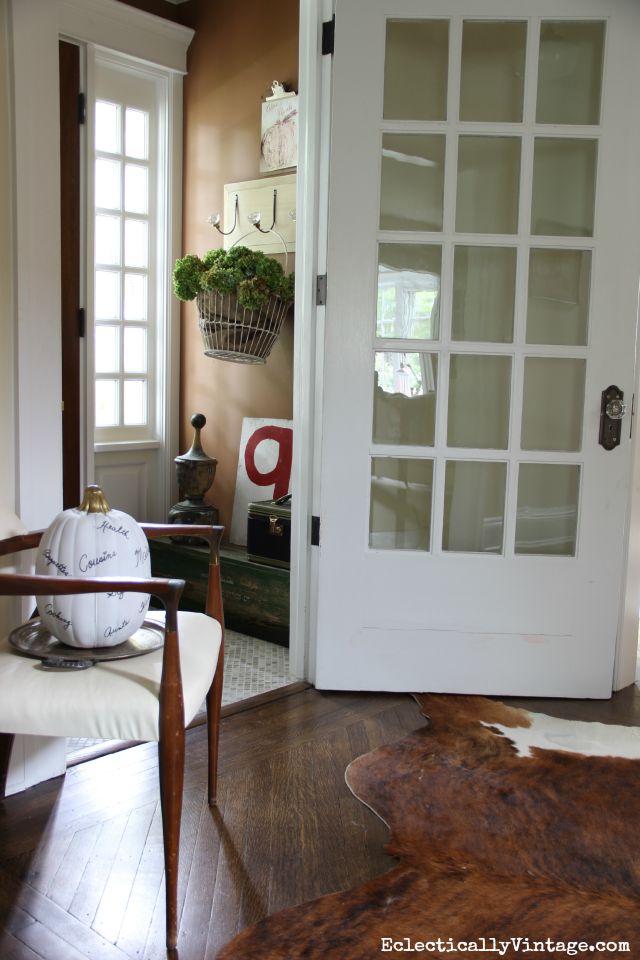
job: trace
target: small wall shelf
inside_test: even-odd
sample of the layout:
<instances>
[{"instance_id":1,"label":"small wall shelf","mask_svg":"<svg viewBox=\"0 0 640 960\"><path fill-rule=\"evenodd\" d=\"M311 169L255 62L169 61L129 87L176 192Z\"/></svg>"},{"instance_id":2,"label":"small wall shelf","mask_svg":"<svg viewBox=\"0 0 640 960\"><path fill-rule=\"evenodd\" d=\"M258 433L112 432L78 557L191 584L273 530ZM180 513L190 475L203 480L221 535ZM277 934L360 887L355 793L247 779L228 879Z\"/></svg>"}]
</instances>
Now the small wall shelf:
<instances>
[{"instance_id":1,"label":"small wall shelf","mask_svg":"<svg viewBox=\"0 0 640 960\"><path fill-rule=\"evenodd\" d=\"M292 173L248 181L226 184L224 188L224 221L221 225L222 231L229 231L237 218L235 229L224 235L224 248L228 249L240 240L244 246L267 253L283 253L283 244L289 252L295 251L296 174ZM259 226L265 231L272 226L274 206L274 190L276 218L271 232L262 232L254 227L248 218L256 213L260 214ZM238 216L235 218L236 196L238 200Z\"/></svg>"}]
</instances>

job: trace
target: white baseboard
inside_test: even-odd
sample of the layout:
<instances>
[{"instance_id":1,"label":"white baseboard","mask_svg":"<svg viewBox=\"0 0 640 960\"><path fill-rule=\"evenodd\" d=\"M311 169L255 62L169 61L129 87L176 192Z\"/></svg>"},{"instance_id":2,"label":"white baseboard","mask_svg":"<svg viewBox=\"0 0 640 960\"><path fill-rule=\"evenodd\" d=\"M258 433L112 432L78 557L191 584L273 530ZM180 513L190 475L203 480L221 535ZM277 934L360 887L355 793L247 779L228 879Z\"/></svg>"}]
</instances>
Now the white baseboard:
<instances>
[{"instance_id":1,"label":"white baseboard","mask_svg":"<svg viewBox=\"0 0 640 960\"><path fill-rule=\"evenodd\" d=\"M62 738L31 736L16 736L10 762L5 793L7 796L18 793L39 782L64 774L66 769L66 740Z\"/></svg>"}]
</instances>

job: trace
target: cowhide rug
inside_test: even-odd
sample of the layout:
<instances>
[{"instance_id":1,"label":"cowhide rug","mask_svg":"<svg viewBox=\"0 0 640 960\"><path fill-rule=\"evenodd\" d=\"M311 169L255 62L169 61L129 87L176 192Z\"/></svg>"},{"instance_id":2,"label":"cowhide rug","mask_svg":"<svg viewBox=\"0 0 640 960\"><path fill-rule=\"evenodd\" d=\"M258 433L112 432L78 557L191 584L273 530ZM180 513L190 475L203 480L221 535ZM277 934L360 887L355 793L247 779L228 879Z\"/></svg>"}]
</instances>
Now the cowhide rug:
<instances>
[{"instance_id":1,"label":"cowhide rug","mask_svg":"<svg viewBox=\"0 0 640 960\"><path fill-rule=\"evenodd\" d=\"M347 769L347 781L353 793L379 815L390 828L389 851L400 860L396 868L362 886L284 910L243 932L219 954L220 960L298 960L360 960L399 955L524 958L529 953L547 957L611 955L619 941L630 945L621 955L640 960L640 759L640 729L560 722L480 697L425 695L417 698L429 724L412 735L357 759ZM629 741L622 757L571 752L575 731L590 738L589 753L608 753L607 739L612 733ZM523 733L531 744L516 745Z\"/></svg>"}]
</instances>

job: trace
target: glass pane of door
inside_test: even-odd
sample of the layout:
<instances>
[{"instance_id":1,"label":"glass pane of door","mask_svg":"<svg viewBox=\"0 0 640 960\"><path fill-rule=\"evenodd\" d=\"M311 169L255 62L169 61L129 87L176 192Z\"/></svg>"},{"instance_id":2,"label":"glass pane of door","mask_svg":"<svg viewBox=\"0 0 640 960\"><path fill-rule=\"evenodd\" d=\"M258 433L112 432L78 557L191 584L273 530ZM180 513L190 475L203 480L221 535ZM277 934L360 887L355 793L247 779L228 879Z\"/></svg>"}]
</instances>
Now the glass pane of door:
<instances>
[{"instance_id":1,"label":"glass pane of door","mask_svg":"<svg viewBox=\"0 0 640 960\"><path fill-rule=\"evenodd\" d=\"M458 461L448 461L446 465L445 484L444 519L442 545L443 550L449 552L502 553L505 504L506 464L498 462Z\"/></svg>"},{"instance_id":2,"label":"glass pane of door","mask_svg":"<svg viewBox=\"0 0 640 960\"><path fill-rule=\"evenodd\" d=\"M388 230L409 230L438 231L442 229L443 211L445 137L441 135L384 134L382 140L380 228Z\"/></svg>"},{"instance_id":3,"label":"glass pane of door","mask_svg":"<svg viewBox=\"0 0 640 960\"><path fill-rule=\"evenodd\" d=\"M526 342L530 344L557 344L578 346L587 345L591 271L591 250L583 250L532 248L530 252L529 264Z\"/></svg>"},{"instance_id":4,"label":"glass pane of door","mask_svg":"<svg viewBox=\"0 0 640 960\"><path fill-rule=\"evenodd\" d=\"M605 30L603 21L588 22L572 21L543 21L541 25L538 74L536 122L559 124L598 124L600 119L600 111Z\"/></svg>"},{"instance_id":5,"label":"glass pane of door","mask_svg":"<svg viewBox=\"0 0 640 960\"><path fill-rule=\"evenodd\" d=\"M597 151L597 140L583 139L540 137L535 140L534 152L533 193L531 219L531 232L536 235L593 237Z\"/></svg>"},{"instance_id":6,"label":"glass pane of door","mask_svg":"<svg viewBox=\"0 0 640 960\"><path fill-rule=\"evenodd\" d=\"M566 451L580 451L582 444L582 430L586 363L583 359L538 357L525 357L521 446L523 450Z\"/></svg>"},{"instance_id":7,"label":"glass pane of door","mask_svg":"<svg viewBox=\"0 0 640 960\"><path fill-rule=\"evenodd\" d=\"M433 446L435 439L435 422L438 355L426 353L401 353L389 351L375 353L373 424L373 442L383 444Z\"/></svg>"},{"instance_id":8,"label":"glass pane of door","mask_svg":"<svg viewBox=\"0 0 640 960\"><path fill-rule=\"evenodd\" d=\"M449 25L448 20L397 20L389 19L386 30L383 115L385 119L406 120L446 120Z\"/></svg>"},{"instance_id":9,"label":"glass pane of door","mask_svg":"<svg viewBox=\"0 0 640 960\"><path fill-rule=\"evenodd\" d=\"M458 341L483 341L509 344L513 339L517 252L515 248L480 247L459 245L455 249L454 258L452 339Z\"/></svg>"},{"instance_id":10,"label":"glass pane of door","mask_svg":"<svg viewBox=\"0 0 640 960\"><path fill-rule=\"evenodd\" d=\"M462 233L484 233L513 234L517 232L518 218L521 143L519 138L506 137L460 136L458 146L458 163L456 221L456 231Z\"/></svg>"},{"instance_id":11,"label":"glass pane of door","mask_svg":"<svg viewBox=\"0 0 640 960\"><path fill-rule=\"evenodd\" d=\"M369 546L378 549L430 549L431 512L433 475L433 460L384 457L373 457L371 463L371 481Z\"/></svg>"},{"instance_id":12,"label":"glass pane of door","mask_svg":"<svg viewBox=\"0 0 640 960\"><path fill-rule=\"evenodd\" d=\"M503 450L508 447L511 370L511 358L507 356L496 356L453 354L450 363L447 444L452 447L499 449Z\"/></svg>"},{"instance_id":13,"label":"glass pane of door","mask_svg":"<svg viewBox=\"0 0 640 960\"><path fill-rule=\"evenodd\" d=\"M379 245L378 274L378 294L376 336L395 339L417 339L434 340L439 338L439 301L441 272L442 250L440 245L385 243Z\"/></svg>"},{"instance_id":14,"label":"glass pane of door","mask_svg":"<svg viewBox=\"0 0 640 960\"><path fill-rule=\"evenodd\" d=\"M563 556L574 556L576 552L576 542L580 477L580 467L575 465L540 463L522 463L519 468L515 550L516 554L529 554Z\"/></svg>"},{"instance_id":15,"label":"glass pane of door","mask_svg":"<svg viewBox=\"0 0 640 960\"><path fill-rule=\"evenodd\" d=\"M518 122L522 120L527 23L503 21L469 21L463 23L462 62L460 85L460 119L466 121Z\"/></svg>"}]
</instances>

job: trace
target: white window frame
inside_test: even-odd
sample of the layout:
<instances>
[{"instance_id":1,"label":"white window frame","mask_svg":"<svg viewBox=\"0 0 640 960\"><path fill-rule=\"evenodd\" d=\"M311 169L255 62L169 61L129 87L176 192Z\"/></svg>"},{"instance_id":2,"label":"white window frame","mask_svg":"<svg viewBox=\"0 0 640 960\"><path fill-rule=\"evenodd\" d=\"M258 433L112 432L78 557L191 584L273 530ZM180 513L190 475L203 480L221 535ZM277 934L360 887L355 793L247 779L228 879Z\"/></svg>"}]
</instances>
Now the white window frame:
<instances>
[{"instance_id":1,"label":"white window frame","mask_svg":"<svg viewBox=\"0 0 640 960\"><path fill-rule=\"evenodd\" d=\"M163 520L177 495L173 455L178 446L179 424L179 331L180 305L172 292L171 277L173 263L181 253L182 76L162 66L152 65L98 45L88 44L87 49L87 174L87 306L87 385L85 393L87 468L87 480L99 480L110 471L130 471L134 462L139 491L137 499L145 503L137 511L131 504L131 513L140 513L142 519ZM94 171L93 164L95 84L96 74L103 67L153 83L156 92L158 112L157 121L157 198L153 241L150 245L150 264L149 313L153 312L154 324L153 337L149 343L149 369L155 373L149 380L149 418L147 428L123 427L112 429L95 428L95 391L93 375L94 338L93 293L94 277Z\"/></svg>"},{"instance_id":2,"label":"white window frame","mask_svg":"<svg viewBox=\"0 0 640 960\"><path fill-rule=\"evenodd\" d=\"M149 161L145 165L149 171L149 192L150 202L148 214L139 218L148 222L149 238L149 256L147 268L139 271L148 278L147 303L147 322L139 325L147 331L147 371L144 375L147 385L147 416L145 424L133 426L95 427L94 448L106 453L112 444L129 443L133 449L140 443L156 442L161 445L164 439L165 404L164 400L165 370L168 360L165 349L171 304L165 292L170 288L171 266L167 258L167 211L171 186L168 181L168 72L144 66L111 52L92 47L88 49L87 150L87 170L88 198L94 198L95 159L103 154L95 149L94 124L96 101L105 99L146 110L149 114ZM98 211L110 215L111 210L97 211L92 199L88 203L88 250L87 277L89 326L87 341L90 359L94 356L93 344L96 324L94 305L94 279L99 264L95 264L93 228ZM87 400L91 395L94 364L90 361ZM121 267L103 267L118 273L123 283L125 271L121 256ZM122 369L115 379L122 381L129 378ZM119 325L122 333L125 319L121 314ZM102 379L102 375L95 373L95 380ZM124 217L124 209L115 213ZM125 164L124 152L119 158Z\"/></svg>"}]
</instances>

